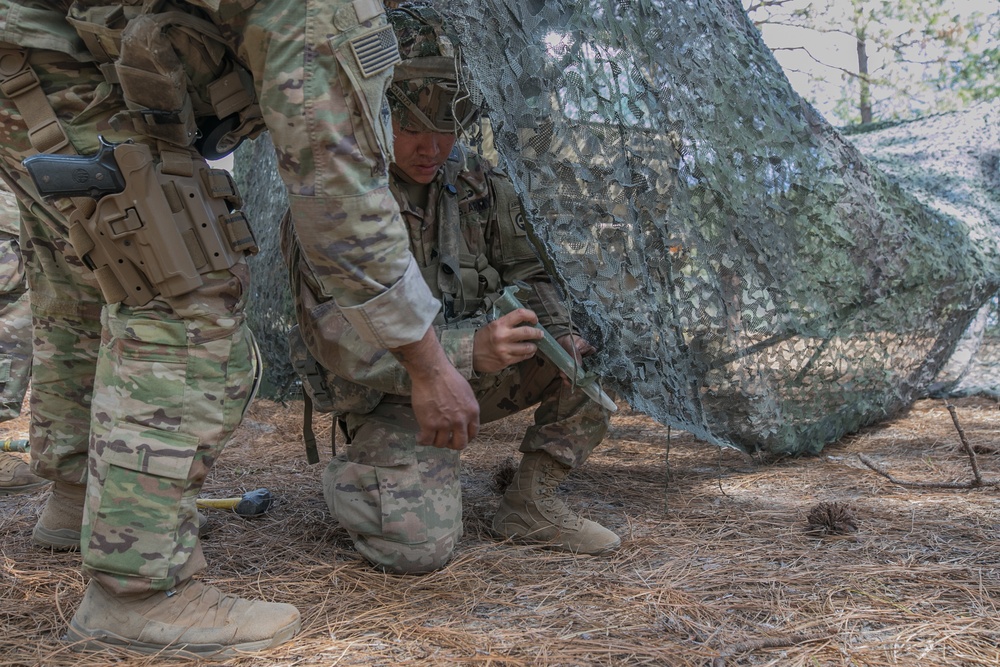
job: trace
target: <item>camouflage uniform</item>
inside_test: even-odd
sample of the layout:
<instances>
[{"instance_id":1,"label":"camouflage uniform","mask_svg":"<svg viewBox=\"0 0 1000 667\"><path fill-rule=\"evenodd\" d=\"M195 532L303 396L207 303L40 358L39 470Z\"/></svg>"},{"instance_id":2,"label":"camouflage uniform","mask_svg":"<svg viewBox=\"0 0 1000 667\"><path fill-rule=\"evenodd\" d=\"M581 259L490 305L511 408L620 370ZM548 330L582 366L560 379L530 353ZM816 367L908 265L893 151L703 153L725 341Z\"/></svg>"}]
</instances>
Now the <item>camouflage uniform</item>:
<instances>
[{"instance_id":1,"label":"camouflage uniform","mask_svg":"<svg viewBox=\"0 0 1000 667\"><path fill-rule=\"evenodd\" d=\"M158 296L145 305L105 304L93 274L68 242L67 219L60 207L43 201L22 169L21 160L34 152L14 102L0 94L0 168L27 210L22 220L36 340L30 437L34 471L47 478L72 484L88 483L81 538L84 569L111 592L167 590L203 567L194 502L208 472L237 425L251 397L256 372L252 338L242 315L250 278L244 261L227 270L204 273L202 287L173 297ZM320 300L336 298L361 335L374 344L395 347L421 339L438 308L407 249L407 235L387 186L387 157L392 149L383 94L391 69L364 78L346 42L375 32L385 21L379 5L369 2L325 2L319 10L312 2L255 2L251 0L176 1L163 8L201 16L218 28L218 41L250 71L264 119L277 150L303 254L312 269ZM77 153L90 154L98 150L98 133L114 142L131 139L159 148L118 112L126 110L119 88L110 85L66 17L70 1L0 0L0 41L29 48L29 62ZM199 61L186 57L184 31L178 31L175 46L185 67ZM194 87L212 78L195 71L187 72ZM139 2L73 2L74 8Z\"/></svg>"},{"instance_id":2,"label":"camouflage uniform","mask_svg":"<svg viewBox=\"0 0 1000 667\"><path fill-rule=\"evenodd\" d=\"M31 316L22 255L19 242L19 212L13 196L5 189L0 188L0 421L16 418L20 413L30 376L31 356Z\"/></svg>"},{"instance_id":3,"label":"camouflage uniform","mask_svg":"<svg viewBox=\"0 0 1000 667\"><path fill-rule=\"evenodd\" d=\"M434 326L450 360L470 382L479 401L483 423L506 417L537 404L535 424L528 429L519 448L523 452L544 451L570 468L580 465L603 439L607 428L607 412L581 392L565 388L557 369L539 355L497 373L479 374L472 367L473 337L502 286L522 280L533 288L523 302L539 316L539 322L557 338L571 332L570 320L527 235L519 202L510 181L479 157L457 147L429 186L411 186L393 174L390 185L406 220L411 249L428 284L443 305ZM417 426L409 400L410 386L404 369L386 352L365 343L345 322L335 333L311 321L311 282L306 272L294 279L297 251L287 235L302 337L318 360L340 379L334 379L349 439L346 451L332 461L323 476L324 494L333 516L349 531L358 550L373 564L395 573L421 573L440 568L448 561L462 532L462 509L458 451L417 445ZM411 196L415 189L428 198L423 208Z\"/></svg>"},{"instance_id":4,"label":"camouflage uniform","mask_svg":"<svg viewBox=\"0 0 1000 667\"><path fill-rule=\"evenodd\" d=\"M31 316L26 287L24 265L18 237L19 213L13 194L0 187L0 422L19 417L30 376L31 354ZM0 452L0 495L33 491L49 482L32 474L22 454Z\"/></svg>"}]
</instances>

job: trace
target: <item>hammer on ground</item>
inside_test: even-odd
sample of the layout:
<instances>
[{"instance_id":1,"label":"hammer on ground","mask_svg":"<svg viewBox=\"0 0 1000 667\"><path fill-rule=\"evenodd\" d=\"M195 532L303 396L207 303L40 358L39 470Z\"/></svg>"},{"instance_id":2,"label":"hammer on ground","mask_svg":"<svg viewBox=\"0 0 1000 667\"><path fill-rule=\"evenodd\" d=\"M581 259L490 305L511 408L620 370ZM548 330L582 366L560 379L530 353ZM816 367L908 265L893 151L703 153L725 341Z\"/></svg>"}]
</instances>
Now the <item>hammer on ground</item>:
<instances>
[{"instance_id":1,"label":"hammer on ground","mask_svg":"<svg viewBox=\"0 0 1000 667\"><path fill-rule=\"evenodd\" d=\"M16 452L27 453L29 450L29 441L25 439L4 438L6 439L0 440L0 451L5 452Z\"/></svg>"},{"instance_id":2,"label":"hammer on ground","mask_svg":"<svg viewBox=\"0 0 1000 667\"><path fill-rule=\"evenodd\" d=\"M247 518L263 515L273 505L273 498L269 490L265 488L260 488L253 491L248 492L239 497L220 499L214 499L200 498L196 499L196 505L201 508L229 509L241 516Z\"/></svg>"}]
</instances>

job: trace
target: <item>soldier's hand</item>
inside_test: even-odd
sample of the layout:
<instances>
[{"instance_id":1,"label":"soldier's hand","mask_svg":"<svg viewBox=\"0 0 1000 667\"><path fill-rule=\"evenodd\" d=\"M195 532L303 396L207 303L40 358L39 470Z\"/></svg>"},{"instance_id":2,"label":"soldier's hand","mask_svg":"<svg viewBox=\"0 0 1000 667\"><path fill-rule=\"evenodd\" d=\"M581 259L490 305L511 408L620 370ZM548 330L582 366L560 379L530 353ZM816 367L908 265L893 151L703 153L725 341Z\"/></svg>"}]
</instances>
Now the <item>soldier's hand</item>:
<instances>
[{"instance_id":1,"label":"soldier's hand","mask_svg":"<svg viewBox=\"0 0 1000 667\"><path fill-rule=\"evenodd\" d=\"M534 326L538 321L537 315L531 310L522 308L513 311L487 324L475 333L473 347L473 369L481 373L494 373L532 357L537 351L537 341L544 337L544 333Z\"/></svg>"},{"instance_id":2,"label":"soldier's hand","mask_svg":"<svg viewBox=\"0 0 1000 667\"><path fill-rule=\"evenodd\" d=\"M577 364L582 364L582 359L593 354L597 351L595 347L586 340L579 336L572 334L567 334L558 338L556 342L574 358ZM561 372L560 374L565 385L571 385L571 380L566 374Z\"/></svg>"},{"instance_id":3,"label":"soldier's hand","mask_svg":"<svg viewBox=\"0 0 1000 667\"><path fill-rule=\"evenodd\" d=\"M479 406L471 387L446 357L431 327L421 341L393 349L393 353L408 372L412 383L412 405L416 419L420 427L417 439L418 444L461 450L479 433Z\"/></svg>"}]
</instances>

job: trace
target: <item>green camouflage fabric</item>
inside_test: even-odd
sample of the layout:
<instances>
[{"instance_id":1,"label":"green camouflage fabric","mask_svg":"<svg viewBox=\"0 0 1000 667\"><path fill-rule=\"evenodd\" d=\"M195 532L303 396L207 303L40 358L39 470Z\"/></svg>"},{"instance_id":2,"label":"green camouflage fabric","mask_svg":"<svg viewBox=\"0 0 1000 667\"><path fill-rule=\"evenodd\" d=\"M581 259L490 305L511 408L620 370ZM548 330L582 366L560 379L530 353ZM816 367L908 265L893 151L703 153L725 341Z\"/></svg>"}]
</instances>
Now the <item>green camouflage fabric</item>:
<instances>
[{"instance_id":1,"label":"green camouflage fabric","mask_svg":"<svg viewBox=\"0 0 1000 667\"><path fill-rule=\"evenodd\" d=\"M349 533L358 551L374 566L396 574L420 574L440 569L448 562L463 531L460 475L460 451L417 445L418 426L409 403L384 400L369 414L350 413L344 416L350 441L345 451L332 461L322 475L324 496L332 514ZM534 425L528 428L519 447L521 452L544 451L562 463L577 468L606 436L609 413L581 392L565 387L557 368L538 355L497 374L484 375L471 381L481 408L481 423L488 423L535 406Z\"/></svg>"},{"instance_id":2,"label":"green camouflage fabric","mask_svg":"<svg viewBox=\"0 0 1000 667\"><path fill-rule=\"evenodd\" d=\"M104 303L92 275L66 241L66 220L57 209L42 202L23 173L10 167L32 151L22 123L7 121L0 126L5 173L20 187L24 213L25 254L37 344L33 364L30 439L33 471L48 479L89 485L82 529L83 569L113 590L137 592L170 588L204 566L198 545L195 499L209 469L234 430L250 398L256 369L250 334L242 320L249 277L245 262L228 271L206 274L204 287L179 297L156 299L140 309ZM102 99L93 94L103 80L97 69L52 52L31 50L31 67L54 93L48 97L76 145L86 146L107 124L121 103L112 96ZM0 97L4 119L18 118L10 100Z\"/></svg>"},{"instance_id":3,"label":"green camouflage fabric","mask_svg":"<svg viewBox=\"0 0 1000 667\"><path fill-rule=\"evenodd\" d=\"M243 320L250 279L246 264L203 275L204 286L181 296L157 298L141 308L104 303L92 273L69 245L65 213L40 199L20 164L33 151L14 103L0 94L0 168L24 206L25 255L36 342L33 372L31 444L33 470L44 478L88 485L82 537L83 569L111 591L128 592L169 589L205 566L198 543L195 498L251 399L258 368L253 339ZM387 184L387 156L392 152L387 108L383 96L392 68L365 77L348 41L366 39L385 48L383 8L375 2L332 2L307 17L305 3L257 3L249 0L168 3L165 8L198 14L216 26L227 47L249 67L290 194L296 232L325 302L335 298L372 343L396 346L420 339L438 309L408 250L406 232ZM0 40L29 48L29 61L77 153L95 153L99 134L113 142L129 139L152 144L113 117L126 108L119 90L109 86L64 16L69 4L0 0ZM178 56L187 64L201 60L183 58L189 32L175 33ZM194 82L212 79L189 71Z\"/></svg>"},{"instance_id":4,"label":"green camouflage fabric","mask_svg":"<svg viewBox=\"0 0 1000 667\"><path fill-rule=\"evenodd\" d=\"M277 154L278 171L287 186L296 242L315 280L320 303L336 302L340 312L365 339L382 348L393 348L420 340L432 322L438 304L427 289L408 249L406 232L387 184L387 170L392 151L391 119L384 94L391 78L391 68L365 78L351 53L350 42L375 34L396 44L382 14L358 24L353 6L364 3L332 2L322 11L309 12L310 30L306 31L306 3L260 3L231 27L244 35L238 54L248 63L260 90L260 102Z\"/></svg>"},{"instance_id":5,"label":"green camouflage fabric","mask_svg":"<svg viewBox=\"0 0 1000 667\"><path fill-rule=\"evenodd\" d=\"M439 312L432 323L448 359L465 378L472 379L472 340L476 329L484 324L493 301L502 287L520 281L530 287L522 297L523 304L537 314L540 322L556 339L572 331L569 315L538 256L527 230L519 201L510 181L480 156L458 145L433 181L425 187L428 200L437 203L424 209L413 203L408 184L393 174L389 185L402 210L412 252L429 289L439 301ZM407 373L392 354L365 341L344 317L337 317L335 304L317 305L315 281L297 246L287 216L282 226L283 250L291 272L291 283L301 335L312 355L333 377L343 404L332 409L336 412L360 411L363 405L373 406L380 394L409 395L412 388Z\"/></svg>"},{"instance_id":6,"label":"green camouflage fabric","mask_svg":"<svg viewBox=\"0 0 1000 667\"><path fill-rule=\"evenodd\" d=\"M23 261L19 240L19 213L14 196L5 188L0 188L0 422L19 416L30 378L31 356L31 314Z\"/></svg>"},{"instance_id":7,"label":"green camouflage fabric","mask_svg":"<svg viewBox=\"0 0 1000 667\"><path fill-rule=\"evenodd\" d=\"M405 3L387 12L397 38L402 62L395 70L392 85L387 96L392 115L402 128L423 131L456 132L469 123L477 111L467 86L469 74L463 66L457 37L446 29L443 17L427 3Z\"/></svg>"},{"instance_id":8,"label":"green camouflage fabric","mask_svg":"<svg viewBox=\"0 0 1000 667\"><path fill-rule=\"evenodd\" d=\"M537 406L534 425L525 434L519 451L544 451L572 468L581 465L604 437L608 422L607 412L581 392L564 388L558 369L538 356L494 374L476 374L472 367L473 335L485 321L492 299L503 286L520 280L531 286L524 304L538 313L540 321L556 338L571 332L571 323L525 230L519 202L509 181L479 156L456 149L431 184L422 187L429 203L424 209L413 202L418 193L394 175L390 183L406 222L412 250L432 292L443 302L434 327L449 359L471 383L480 405L483 424ZM327 366L339 388L337 411L343 413L350 440L345 452L331 462L323 477L324 495L333 516L347 529L360 553L373 564L393 573L412 574L436 570L448 562L462 533L462 509L458 452L416 444L418 426L408 400L409 382L404 369L390 355L367 344L343 322L334 335L308 319L308 309L299 308L300 328L316 357ZM437 280L441 262L451 254L458 258L460 279L451 286L456 292L446 294ZM299 273L297 301L311 297L308 277ZM455 242L452 253L441 248Z\"/></svg>"}]
</instances>

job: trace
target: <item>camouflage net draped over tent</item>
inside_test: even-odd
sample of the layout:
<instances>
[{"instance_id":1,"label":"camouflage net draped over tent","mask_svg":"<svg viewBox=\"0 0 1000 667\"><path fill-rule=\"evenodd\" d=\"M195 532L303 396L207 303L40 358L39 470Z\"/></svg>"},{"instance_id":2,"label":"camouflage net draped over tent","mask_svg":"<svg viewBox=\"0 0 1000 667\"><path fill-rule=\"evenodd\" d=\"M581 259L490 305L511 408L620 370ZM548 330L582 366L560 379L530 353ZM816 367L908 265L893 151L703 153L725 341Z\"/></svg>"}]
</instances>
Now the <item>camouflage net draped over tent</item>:
<instances>
[{"instance_id":1,"label":"camouflage net draped over tent","mask_svg":"<svg viewBox=\"0 0 1000 667\"><path fill-rule=\"evenodd\" d=\"M296 377L289 358L286 333L296 322L291 296L287 271L280 253L279 223L287 208L286 190L278 174L275 152L267 135L254 141L244 143L234 158L233 173L244 200L243 210L252 222L260 251L249 260L252 271L252 294L248 304L248 319L259 345L264 369L261 395L284 400Z\"/></svg>"},{"instance_id":2,"label":"camouflage net draped over tent","mask_svg":"<svg viewBox=\"0 0 1000 667\"><path fill-rule=\"evenodd\" d=\"M466 47L466 57L489 109L490 134L500 161L520 191L533 229L586 336L602 348L596 362L608 387L634 408L713 443L776 453L814 452L846 433L895 413L926 392L970 322L1000 284L995 228L1000 218L995 194L967 204L980 214L970 219L962 210L936 207L901 189L792 91L783 73L736 0L504 2L458 0L446 4ZM976 151L997 150L996 132L984 129ZM986 175L963 172L980 188ZM945 132L929 141L950 142Z\"/></svg>"},{"instance_id":3,"label":"camouflage net draped over tent","mask_svg":"<svg viewBox=\"0 0 1000 667\"><path fill-rule=\"evenodd\" d=\"M946 217L965 221L974 244L994 250L1000 242L997 226L997 206L1000 196L1000 101L989 104L981 104L965 110L928 117L875 130L852 133L849 139L882 170L896 179L922 202ZM981 309L964 334L951 358L928 389L932 396L945 396L980 394L1000 398L1000 300L995 294Z\"/></svg>"}]
</instances>

